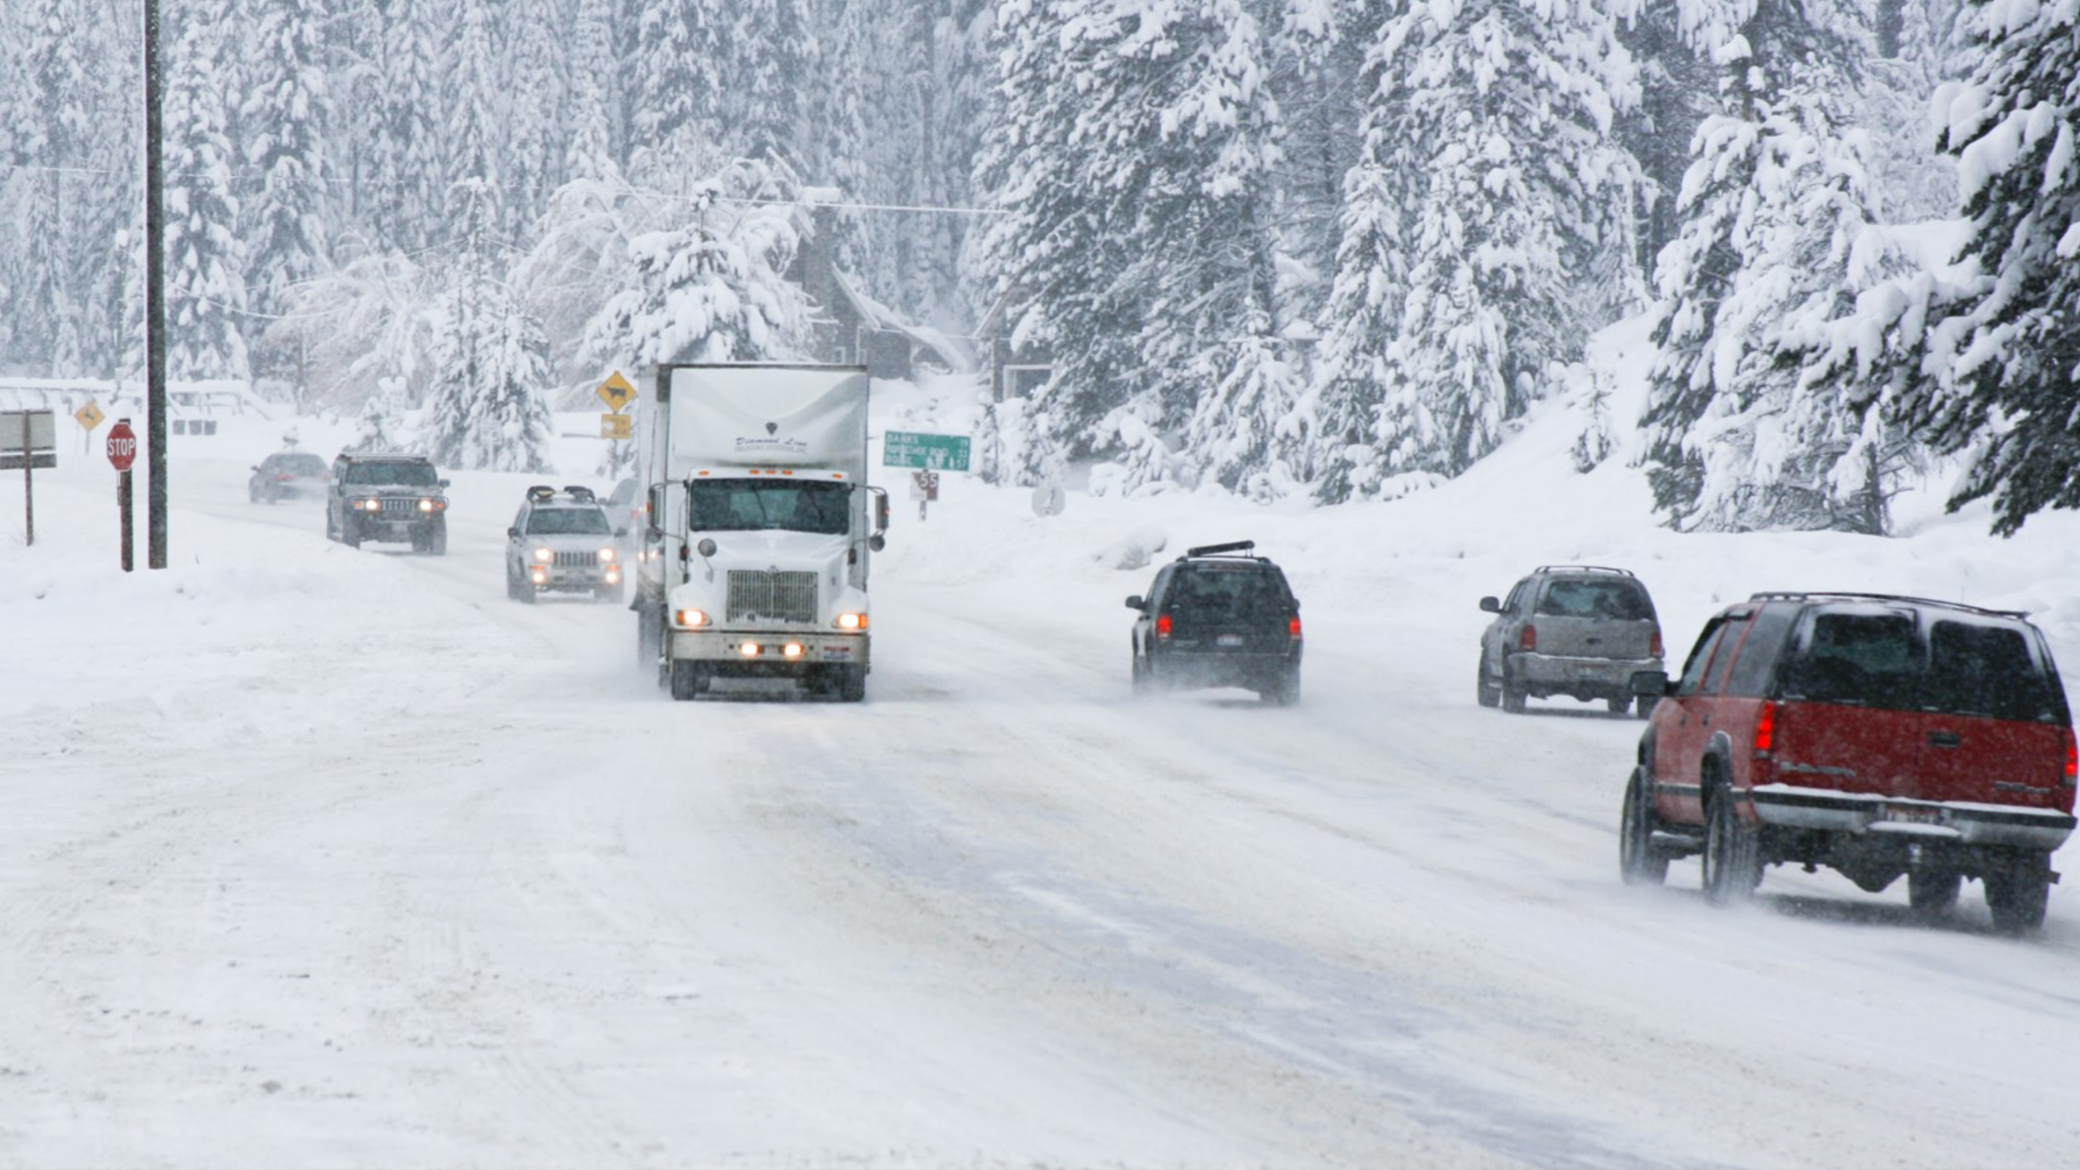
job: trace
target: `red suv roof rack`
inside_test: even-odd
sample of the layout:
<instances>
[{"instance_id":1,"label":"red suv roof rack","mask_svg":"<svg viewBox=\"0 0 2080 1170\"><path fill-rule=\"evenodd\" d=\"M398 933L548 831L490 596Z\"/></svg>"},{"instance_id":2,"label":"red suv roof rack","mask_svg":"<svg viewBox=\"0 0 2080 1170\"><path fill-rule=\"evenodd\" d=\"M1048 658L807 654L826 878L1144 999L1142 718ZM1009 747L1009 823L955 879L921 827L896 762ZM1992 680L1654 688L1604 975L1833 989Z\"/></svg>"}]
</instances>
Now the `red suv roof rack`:
<instances>
[{"instance_id":1,"label":"red suv roof rack","mask_svg":"<svg viewBox=\"0 0 2080 1170\"><path fill-rule=\"evenodd\" d=\"M1807 591L1765 591L1751 594L1749 601L1790 600L1837 600L1897 602L1941 607L1989 616L2027 620L2028 611L1991 609L1957 601L1869 592L1826 590Z\"/></svg>"}]
</instances>

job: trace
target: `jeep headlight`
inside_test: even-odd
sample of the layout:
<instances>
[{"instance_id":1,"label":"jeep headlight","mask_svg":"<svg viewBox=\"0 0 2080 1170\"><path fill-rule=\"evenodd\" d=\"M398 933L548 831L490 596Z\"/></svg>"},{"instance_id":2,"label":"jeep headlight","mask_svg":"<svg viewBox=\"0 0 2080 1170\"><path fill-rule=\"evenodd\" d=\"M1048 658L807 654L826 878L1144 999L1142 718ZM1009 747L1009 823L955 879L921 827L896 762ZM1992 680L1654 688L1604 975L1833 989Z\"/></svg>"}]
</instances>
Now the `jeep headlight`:
<instances>
[{"instance_id":1,"label":"jeep headlight","mask_svg":"<svg viewBox=\"0 0 2080 1170\"><path fill-rule=\"evenodd\" d=\"M604 547L598 550L597 557L598 561L602 563L610 563L616 560L616 551L612 548L608 547Z\"/></svg>"},{"instance_id":2,"label":"jeep headlight","mask_svg":"<svg viewBox=\"0 0 2080 1170\"><path fill-rule=\"evenodd\" d=\"M420 499L418 506L419 510L423 512L430 512L435 510L436 505L434 500L430 499Z\"/></svg>"},{"instance_id":3,"label":"jeep headlight","mask_svg":"<svg viewBox=\"0 0 2080 1170\"><path fill-rule=\"evenodd\" d=\"M355 501L354 506L358 510L372 511L379 510L381 506L381 499L370 498L366 498Z\"/></svg>"},{"instance_id":4,"label":"jeep headlight","mask_svg":"<svg viewBox=\"0 0 2080 1170\"><path fill-rule=\"evenodd\" d=\"M547 547L537 547L533 552L533 557L536 561L545 563L551 561L553 558L552 550Z\"/></svg>"}]
</instances>

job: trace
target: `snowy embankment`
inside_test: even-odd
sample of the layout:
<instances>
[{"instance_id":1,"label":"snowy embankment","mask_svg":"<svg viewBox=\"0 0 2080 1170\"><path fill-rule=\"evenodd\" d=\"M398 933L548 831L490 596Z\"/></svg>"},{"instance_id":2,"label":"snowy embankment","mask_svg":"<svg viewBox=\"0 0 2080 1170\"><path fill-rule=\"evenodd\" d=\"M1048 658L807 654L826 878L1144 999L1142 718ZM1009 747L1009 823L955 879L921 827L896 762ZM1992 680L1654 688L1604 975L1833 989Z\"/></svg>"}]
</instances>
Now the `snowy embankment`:
<instances>
[{"instance_id":1,"label":"snowy embankment","mask_svg":"<svg viewBox=\"0 0 2080 1170\"><path fill-rule=\"evenodd\" d=\"M1616 804L1640 724L1564 700L1512 717L1474 705L1477 601L1541 562L1628 566L1648 583L1676 658L1715 607L1757 589L1827 587L1928 594L2033 610L2069 670L2080 664L2080 604L2069 595L2080 516L2042 516L2009 542L1923 498L1902 501L1904 538L1676 536L1651 524L1644 487L1619 457L1586 477L1566 470L1577 424L1554 406L1464 479L1387 506L1258 508L1208 496L1070 500L1063 516L1034 517L1026 494L951 477L923 523L892 471L898 522L874 575L877 665L864 706L763 700L669 703L633 668L630 615L579 601L507 602L498 555L527 475L456 473L448 557L327 544L317 508L246 503L245 468L276 445L274 429L238 426L174 452L171 569L118 573L111 473L97 452L37 478L37 545L22 546L20 477L0 475L0 786L0 1163L286 1164L2045 1164L2071 1161L2069 983L2080 948L2080 893L2057 888L2040 938L1998 938L1972 895L1950 924L1916 925L1899 890L1868 896L1834 877L1772 871L1752 911L1708 911L1684 862L1664 890L1628 890L1616 880ZM1234 691L1129 701L1125 597L1154 571L1113 568L1121 547L1246 538L1283 563L1305 603L1307 698L1295 710L1262 709ZM885 387L882 424L924 430L926 393ZM565 440L558 482L592 482L590 444Z\"/></svg>"}]
</instances>

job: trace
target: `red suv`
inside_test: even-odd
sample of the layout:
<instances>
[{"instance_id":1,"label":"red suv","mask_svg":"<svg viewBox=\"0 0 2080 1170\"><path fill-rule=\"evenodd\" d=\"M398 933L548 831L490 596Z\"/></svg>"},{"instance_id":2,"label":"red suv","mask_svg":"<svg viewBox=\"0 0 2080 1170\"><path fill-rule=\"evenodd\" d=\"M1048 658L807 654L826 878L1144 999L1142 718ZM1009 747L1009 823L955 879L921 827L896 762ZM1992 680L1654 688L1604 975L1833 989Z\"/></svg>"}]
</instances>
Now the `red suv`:
<instances>
[{"instance_id":1,"label":"red suv","mask_svg":"<svg viewBox=\"0 0 2080 1170\"><path fill-rule=\"evenodd\" d=\"M1672 858L1702 853L1704 892L1715 904L1745 899L1769 864L1827 865L1873 893L1906 875L1911 906L1932 914L1953 906L1965 878L1980 879L1996 926L2014 932L2041 926L2054 874L2048 860L2075 827L2076 744L2065 696L2045 638L2023 615L1922 599L1842 593L1762 593L1724 610L1705 626L1677 681L1653 671L1635 676L1636 692L1660 697L1641 743L1621 815L1621 871L1628 882L1661 882Z\"/></svg>"}]
</instances>

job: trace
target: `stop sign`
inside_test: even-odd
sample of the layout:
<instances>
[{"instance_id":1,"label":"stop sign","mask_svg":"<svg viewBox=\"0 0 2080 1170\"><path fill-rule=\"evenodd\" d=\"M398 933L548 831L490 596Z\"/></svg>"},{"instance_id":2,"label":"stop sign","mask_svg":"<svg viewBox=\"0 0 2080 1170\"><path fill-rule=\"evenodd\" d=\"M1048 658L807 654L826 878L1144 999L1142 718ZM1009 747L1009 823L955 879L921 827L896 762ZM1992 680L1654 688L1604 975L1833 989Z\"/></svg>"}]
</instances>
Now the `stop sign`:
<instances>
[{"instance_id":1,"label":"stop sign","mask_svg":"<svg viewBox=\"0 0 2080 1170\"><path fill-rule=\"evenodd\" d=\"M119 420L112 427L106 439L107 454L114 468L120 472L130 471L136 457L137 439L127 420Z\"/></svg>"}]
</instances>

